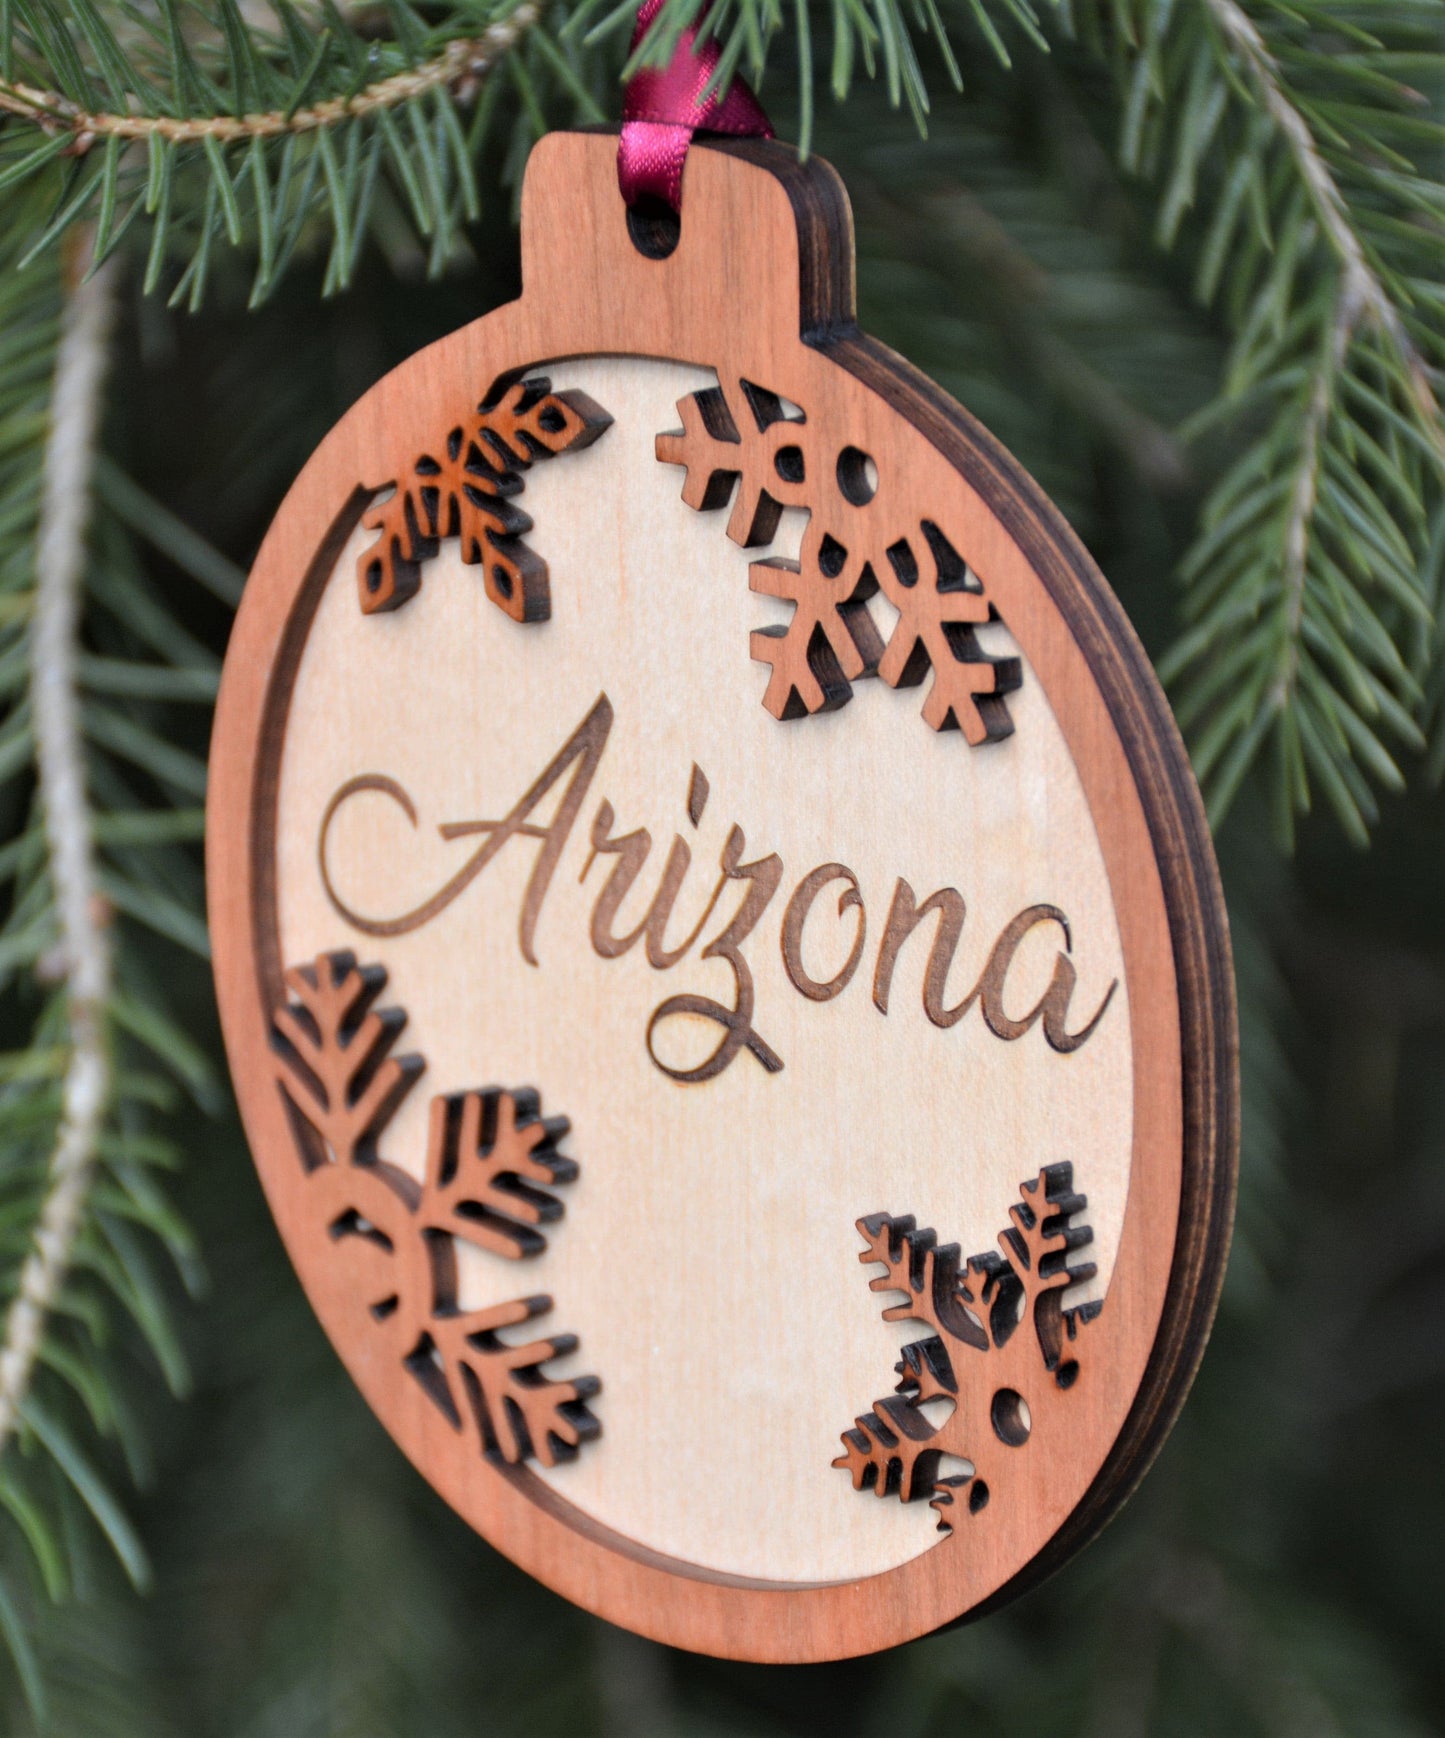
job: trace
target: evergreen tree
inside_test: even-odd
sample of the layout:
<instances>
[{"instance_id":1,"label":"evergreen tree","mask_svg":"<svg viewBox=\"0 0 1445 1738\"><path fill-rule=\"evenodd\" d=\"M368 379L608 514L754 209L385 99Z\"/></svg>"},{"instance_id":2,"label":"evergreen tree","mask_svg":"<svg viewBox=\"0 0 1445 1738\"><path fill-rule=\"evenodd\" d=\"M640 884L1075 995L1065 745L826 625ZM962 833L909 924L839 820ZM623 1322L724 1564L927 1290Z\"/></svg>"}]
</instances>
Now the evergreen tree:
<instances>
[{"instance_id":1,"label":"evergreen tree","mask_svg":"<svg viewBox=\"0 0 1445 1738\"><path fill-rule=\"evenodd\" d=\"M529 145L546 127L615 117L635 6L559 0L0 0L0 1296L0 1689L7 1732L85 1738L448 1738L448 1734L940 1732L979 1722L1017 1734L1416 1734L1445 1722L1441 1310L1445 1297L1445 801L1445 572L1444 6L1437 0L1163 0L718 0L702 26L760 87L781 132L839 165L859 218L861 320L974 409L1055 495L1118 588L1172 690L1220 836L1240 976L1246 1120L1241 1217L1220 1325L1184 1422L1139 1496L1089 1553L1008 1612L885 1657L832 1668L742 1669L664 1653L564 1606L473 1539L391 1449L324 1343L278 1250L225 1093L206 973L198 849L208 711L243 568L286 484L329 424L386 366L516 291L512 201ZM670 0L641 54L664 61L697 0Z\"/></svg>"}]
</instances>

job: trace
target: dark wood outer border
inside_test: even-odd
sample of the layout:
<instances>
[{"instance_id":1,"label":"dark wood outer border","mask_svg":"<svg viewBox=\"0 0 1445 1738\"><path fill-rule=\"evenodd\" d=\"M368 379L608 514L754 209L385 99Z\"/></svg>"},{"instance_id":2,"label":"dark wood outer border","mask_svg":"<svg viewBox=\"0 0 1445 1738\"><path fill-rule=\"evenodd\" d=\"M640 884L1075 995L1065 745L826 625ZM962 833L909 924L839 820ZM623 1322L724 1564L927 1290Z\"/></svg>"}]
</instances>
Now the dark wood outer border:
<instances>
[{"instance_id":1,"label":"dark wood outer border","mask_svg":"<svg viewBox=\"0 0 1445 1738\"><path fill-rule=\"evenodd\" d=\"M1081 545L1035 484L971 417L854 324L852 226L845 194L833 170L775 143L700 143L689 162L675 296L659 305L655 264L618 252L613 234L624 233L609 140L552 135L538 150L539 182L563 199L580 179L576 232L568 227L565 259L523 228L524 297L403 363L340 422L298 479L263 546L238 621L218 703L208 821L208 891L223 1023L245 1121L274 1211L313 1303L356 1379L400 1443L459 1512L540 1578L602 1615L672 1643L730 1657L797 1661L847 1657L976 1614L1042 1578L1103 1524L1138 1481L1178 1412L1206 1342L1227 1254L1237 1154L1237 1054L1231 971L1223 903L1199 797L1166 702L1126 617ZM267 1063L264 1029L279 978L272 881L277 775L288 700L319 591L360 508L359 486L391 473L392 454L431 436L416 420L456 378L577 355L616 353L694 359L723 340L690 296L743 297L762 367L800 356L798 338L831 368L911 425L988 515L991 556L1032 570L1051 663L1088 672L1069 703L1101 757L1089 804L1110 791L1134 819L1117 821L1136 865L1152 850L1143 895L1158 917L1130 925L1161 943L1139 954L1156 997L1165 978L1177 1003L1179 1050L1159 1088L1136 1088L1136 1164L1141 1104L1174 1103L1165 1121L1183 1137L1172 1257L1150 1255L1162 1302L1131 1331L1140 1377L1088 1465L1097 1468L1080 1498L1052 1493L1048 1539L1022 1566L962 1597L940 1551L863 1581L815 1586L751 1582L664 1557L593 1523L526 1470L438 1464L423 1416L398 1412L382 1377L346 1351L340 1313L297 1240L293 1185L269 1156L281 1137ZM688 217L703 227L707 205L718 247L751 224L750 247L687 253ZM719 154L748 165L751 175L720 177ZM798 324L784 332L776 312L796 299ZM809 363L811 384L832 390Z\"/></svg>"}]
</instances>

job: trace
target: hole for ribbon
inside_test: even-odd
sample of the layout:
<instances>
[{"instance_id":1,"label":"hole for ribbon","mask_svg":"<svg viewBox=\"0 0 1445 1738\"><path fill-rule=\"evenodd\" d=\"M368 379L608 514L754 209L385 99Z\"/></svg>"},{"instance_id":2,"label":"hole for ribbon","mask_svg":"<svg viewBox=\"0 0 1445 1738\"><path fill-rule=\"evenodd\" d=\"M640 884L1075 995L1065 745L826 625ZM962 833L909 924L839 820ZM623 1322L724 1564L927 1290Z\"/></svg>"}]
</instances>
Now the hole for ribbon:
<instances>
[{"instance_id":1,"label":"hole for ribbon","mask_svg":"<svg viewBox=\"0 0 1445 1738\"><path fill-rule=\"evenodd\" d=\"M680 239L681 222L679 213L655 197L647 197L627 206L626 218L629 236L639 253L650 259L663 261L674 252Z\"/></svg>"}]
</instances>

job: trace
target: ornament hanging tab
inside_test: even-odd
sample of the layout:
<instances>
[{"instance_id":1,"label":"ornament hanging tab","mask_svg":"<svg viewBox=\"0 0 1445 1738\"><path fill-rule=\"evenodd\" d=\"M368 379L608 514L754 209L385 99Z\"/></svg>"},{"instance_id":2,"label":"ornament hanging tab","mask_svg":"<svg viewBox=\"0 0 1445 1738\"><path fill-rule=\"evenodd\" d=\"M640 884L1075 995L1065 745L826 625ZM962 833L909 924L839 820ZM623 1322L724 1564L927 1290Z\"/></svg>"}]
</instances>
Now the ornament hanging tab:
<instances>
[{"instance_id":1,"label":"ornament hanging tab","mask_svg":"<svg viewBox=\"0 0 1445 1738\"><path fill-rule=\"evenodd\" d=\"M707 90L722 54L715 36L697 45L698 29L710 6L704 5L698 22L681 33L672 57L665 67L643 66L634 73L624 92L623 121L618 150L618 177L622 196L630 209L649 203L661 204L674 213L680 212L682 172L694 132L699 130L738 137L774 138L774 130L756 96L743 80L735 77L725 89ZM645 0L639 9L630 50L635 53L663 8L664 0Z\"/></svg>"}]
</instances>

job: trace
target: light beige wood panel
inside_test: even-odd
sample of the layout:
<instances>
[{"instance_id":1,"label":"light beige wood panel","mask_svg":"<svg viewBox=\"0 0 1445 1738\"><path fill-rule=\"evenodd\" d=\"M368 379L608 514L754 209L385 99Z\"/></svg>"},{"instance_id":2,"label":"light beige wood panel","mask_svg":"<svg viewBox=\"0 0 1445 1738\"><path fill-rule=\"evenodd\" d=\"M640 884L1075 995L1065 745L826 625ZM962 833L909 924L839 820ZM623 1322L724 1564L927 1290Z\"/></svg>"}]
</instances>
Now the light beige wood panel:
<instances>
[{"instance_id":1,"label":"light beige wood panel","mask_svg":"<svg viewBox=\"0 0 1445 1738\"><path fill-rule=\"evenodd\" d=\"M491 1083L538 1086L546 1112L568 1114L582 1173L546 1253L525 1269L482 1251L467 1252L464 1302L477 1306L544 1289L583 1344L571 1364L602 1376L602 1442L544 1477L594 1519L653 1549L715 1570L784 1581L876 1574L940 1543L928 1507L861 1499L830 1463L855 1415L890 1387L894 1349L920 1330L880 1321L854 1224L865 1213L912 1213L969 1252L991 1249L1021 1180L1067 1160L1087 1197L1100 1277L1067 1300L1101 1295L1113 1267L1129 1180L1133 1091L1128 990L1105 866L1076 768L1034 671L1010 700L1015 734L979 749L920 724L917 692L864 683L842 710L780 725L759 704L768 670L749 658L749 631L779 610L747 589L748 559L796 550L798 523L784 524L774 551L742 550L681 500L681 472L655 460L654 435L678 424L677 401L710 376L656 361L605 359L551 367L554 388L581 387L615 422L589 451L529 472L524 501L552 579L553 619L523 627L492 606L452 540L426 568L421 596L394 614L366 617L356 607L355 562L373 534L353 533L322 595L292 695L277 833L282 955L293 963L340 946L384 961L427 1075L390 1126L382 1153L421 1177L430 1097ZM694 857L666 937L676 947L702 916L728 829L743 826L750 856L781 855L783 885L745 949L757 984L754 1025L786 1064L774 1075L743 1054L716 1080L678 1085L648 1058L647 1019L663 997L687 990L731 1001L729 967L697 956L726 913L712 919L684 961L653 971L639 945L617 960L598 957L587 934L610 861L588 862L591 821L602 799L616 810L615 833L648 827L654 852L615 924L625 934L644 916L675 833ZM956 886L969 907L948 1001L972 988L1001 929L1026 906L1049 903L1068 914L1078 977L1070 1024L1082 1028L1118 979L1121 985L1090 1041L1068 1056L1049 1048L1040 1028L1004 1043L974 1010L948 1031L927 1022L920 994L932 923L901 950L886 1018L870 998L876 956L898 876L924 896ZM516 839L445 912L410 934L378 940L349 925L326 896L317 854L321 825L337 789L362 773L395 779L416 806L414 826L391 795L365 791L338 810L328 836L330 877L345 906L383 920L424 903L477 848L477 837L442 838L443 824L504 816L580 722L602 690L617 712L604 755L542 909L534 968L521 957L517 918L539 846ZM866 912L862 963L845 991L824 1004L803 998L787 980L779 939L786 895L810 869L835 860L855 871ZM1007 979L1007 1011L1025 1015L1046 990L1063 939L1056 923L1032 931ZM829 979L853 947L858 913L835 916L838 885L816 904L803 938L811 975ZM716 1026L667 1031L673 1063L693 1064L717 1044ZM710 781L700 826L685 814L692 765Z\"/></svg>"}]
</instances>

